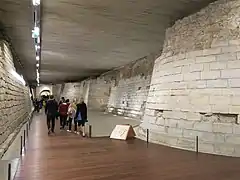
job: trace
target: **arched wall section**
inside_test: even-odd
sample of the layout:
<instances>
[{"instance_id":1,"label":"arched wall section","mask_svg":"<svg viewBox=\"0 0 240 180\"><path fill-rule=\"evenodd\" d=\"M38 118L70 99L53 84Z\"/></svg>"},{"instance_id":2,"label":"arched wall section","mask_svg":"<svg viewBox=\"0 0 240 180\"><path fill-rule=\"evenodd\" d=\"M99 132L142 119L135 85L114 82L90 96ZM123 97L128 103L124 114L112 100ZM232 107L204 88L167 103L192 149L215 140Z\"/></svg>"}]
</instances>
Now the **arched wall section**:
<instances>
[{"instance_id":1,"label":"arched wall section","mask_svg":"<svg viewBox=\"0 0 240 180\"><path fill-rule=\"evenodd\" d=\"M146 139L146 129L150 129L150 141L178 148L190 150L195 150L196 135L199 137L199 151L208 153L232 156L240 156L240 127L239 123L240 115L240 32L239 28L240 24L240 0L221 0L214 3L197 13L176 22L175 25L167 30L165 43L162 55L155 62L143 123L140 126L138 134L141 138Z\"/></svg>"},{"instance_id":2,"label":"arched wall section","mask_svg":"<svg viewBox=\"0 0 240 180\"><path fill-rule=\"evenodd\" d=\"M36 88L36 94L37 98L39 98L42 92L45 91L49 91L51 95L53 93L53 89L52 85L47 85L44 84L40 85L40 86Z\"/></svg>"},{"instance_id":3,"label":"arched wall section","mask_svg":"<svg viewBox=\"0 0 240 180\"><path fill-rule=\"evenodd\" d=\"M51 94L52 93L48 90L44 90L40 92L40 96L50 96Z\"/></svg>"}]
</instances>

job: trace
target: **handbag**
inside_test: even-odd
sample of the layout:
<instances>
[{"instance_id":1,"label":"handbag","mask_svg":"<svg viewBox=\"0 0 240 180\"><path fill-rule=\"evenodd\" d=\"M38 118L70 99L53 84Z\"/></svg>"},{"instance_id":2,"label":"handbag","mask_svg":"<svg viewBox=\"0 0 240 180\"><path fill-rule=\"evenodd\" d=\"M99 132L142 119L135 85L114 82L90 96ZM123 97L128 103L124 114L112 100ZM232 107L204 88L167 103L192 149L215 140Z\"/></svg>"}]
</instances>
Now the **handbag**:
<instances>
[{"instance_id":1,"label":"handbag","mask_svg":"<svg viewBox=\"0 0 240 180\"><path fill-rule=\"evenodd\" d=\"M57 120L58 119L60 115L60 114L57 110L56 115Z\"/></svg>"}]
</instances>

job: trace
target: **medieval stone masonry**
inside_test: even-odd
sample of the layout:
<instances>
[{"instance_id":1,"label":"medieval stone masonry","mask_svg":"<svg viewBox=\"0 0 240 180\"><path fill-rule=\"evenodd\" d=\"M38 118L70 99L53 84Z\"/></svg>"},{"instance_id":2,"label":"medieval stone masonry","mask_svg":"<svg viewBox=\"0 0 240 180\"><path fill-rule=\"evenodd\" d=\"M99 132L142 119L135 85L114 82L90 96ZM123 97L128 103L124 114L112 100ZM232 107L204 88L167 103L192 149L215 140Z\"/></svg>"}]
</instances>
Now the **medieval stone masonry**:
<instances>
[{"instance_id":1,"label":"medieval stone masonry","mask_svg":"<svg viewBox=\"0 0 240 180\"><path fill-rule=\"evenodd\" d=\"M165 43L162 55L155 61L150 90L148 96L146 109L143 123L138 132L141 138L146 138L146 128L150 129L150 141L174 147L190 150L195 150L196 146L196 138L198 135L199 141L199 150L203 152L233 156L240 156L240 127L239 123L240 115L240 33L239 29L240 23L240 0L220 0L197 13L182 20L177 21L175 25L167 30Z\"/></svg>"},{"instance_id":2,"label":"medieval stone masonry","mask_svg":"<svg viewBox=\"0 0 240 180\"><path fill-rule=\"evenodd\" d=\"M0 120L0 156L8 144L4 143L7 139L9 140L17 134L15 133L20 126L27 118L31 110L31 103L30 98L29 91L28 87L24 85L13 76L12 73L15 70L13 62L13 58L7 43L4 41L0 41L0 115L1 113Z\"/></svg>"},{"instance_id":3,"label":"medieval stone masonry","mask_svg":"<svg viewBox=\"0 0 240 180\"><path fill-rule=\"evenodd\" d=\"M80 99L78 98L83 97L88 105L89 109L96 110L106 111L114 114L131 117L135 118L139 120L143 117L151 79L153 66L156 56L151 54L151 55L145 57L131 63L123 67L108 72L98 77L89 79L78 83L68 83L60 85L54 85L53 88L55 96L59 97L62 96L68 98L72 100L75 98ZM59 88L63 90L59 93Z\"/></svg>"}]
</instances>

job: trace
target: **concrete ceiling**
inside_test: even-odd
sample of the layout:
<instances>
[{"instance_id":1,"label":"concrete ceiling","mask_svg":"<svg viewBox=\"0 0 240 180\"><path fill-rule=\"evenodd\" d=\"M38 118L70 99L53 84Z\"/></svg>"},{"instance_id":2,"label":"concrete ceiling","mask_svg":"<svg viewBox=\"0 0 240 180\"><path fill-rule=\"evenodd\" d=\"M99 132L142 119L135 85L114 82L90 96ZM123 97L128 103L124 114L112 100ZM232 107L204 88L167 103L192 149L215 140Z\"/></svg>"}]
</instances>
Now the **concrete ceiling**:
<instances>
[{"instance_id":1,"label":"concrete ceiling","mask_svg":"<svg viewBox=\"0 0 240 180\"><path fill-rule=\"evenodd\" d=\"M10 38L13 46L18 57L22 63L24 67L24 72L22 73L26 76L25 78L29 80L35 80L36 78L36 72L35 67L36 69L35 53L33 44L33 40L31 37L31 33L33 25L33 19L32 2L29 0L0 0L0 21L3 25L4 26L4 30Z\"/></svg>"},{"instance_id":2,"label":"concrete ceiling","mask_svg":"<svg viewBox=\"0 0 240 180\"><path fill-rule=\"evenodd\" d=\"M171 25L174 21L197 11L215 0L42 0L42 55L40 77L41 83L53 83L67 81L75 81L90 76L98 74L116 67L124 65L132 61L154 52L160 51L164 40L165 29ZM33 43L31 38L32 20L31 0L25 0L18 1L14 0L0 0L0 19L3 23L7 31L20 58L24 65L28 80L35 81L35 57Z\"/></svg>"}]
</instances>

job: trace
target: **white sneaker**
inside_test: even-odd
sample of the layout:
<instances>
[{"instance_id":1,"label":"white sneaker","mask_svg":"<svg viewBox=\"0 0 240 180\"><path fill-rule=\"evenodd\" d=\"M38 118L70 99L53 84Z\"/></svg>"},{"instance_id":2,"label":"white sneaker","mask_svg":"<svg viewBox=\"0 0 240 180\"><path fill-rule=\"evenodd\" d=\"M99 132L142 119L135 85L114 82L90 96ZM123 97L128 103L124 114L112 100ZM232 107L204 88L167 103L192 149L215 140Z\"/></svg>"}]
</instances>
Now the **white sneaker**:
<instances>
[{"instance_id":1,"label":"white sneaker","mask_svg":"<svg viewBox=\"0 0 240 180\"><path fill-rule=\"evenodd\" d=\"M77 132L78 135L80 135L80 132Z\"/></svg>"},{"instance_id":2,"label":"white sneaker","mask_svg":"<svg viewBox=\"0 0 240 180\"><path fill-rule=\"evenodd\" d=\"M77 131L74 131L74 133L77 133Z\"/></svg>"},{"instance_id":3,"label":"white sneaker","mask_svg":"<svg viewBox=\"0 0 240 180\"><path fill-rule=\"evenodd\" d=\"M69 130L67 130L67 132L72 132Z\"/></svg>"}]
</instances>

